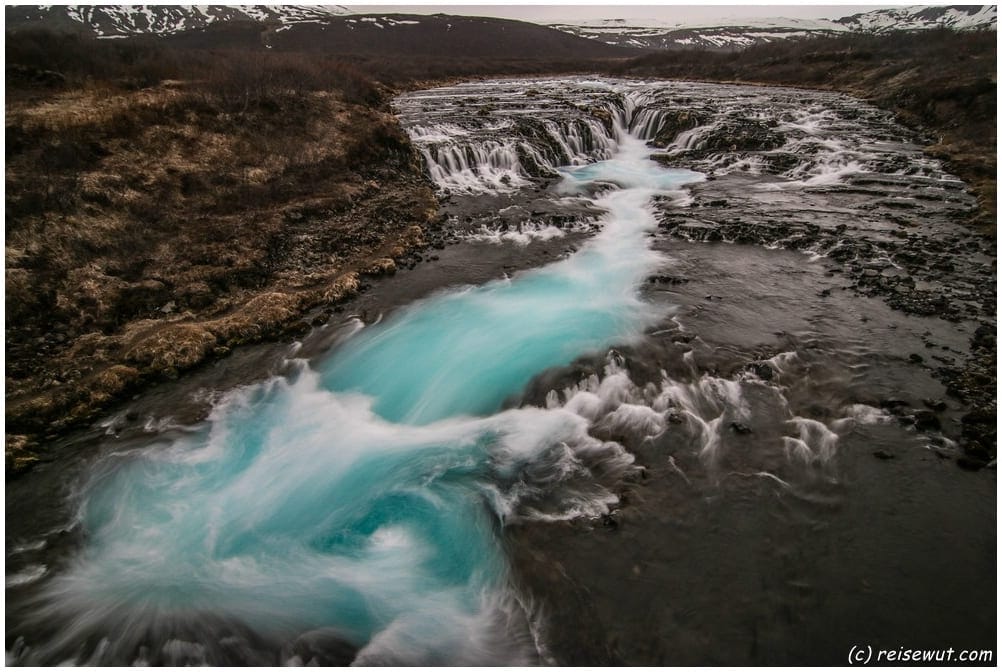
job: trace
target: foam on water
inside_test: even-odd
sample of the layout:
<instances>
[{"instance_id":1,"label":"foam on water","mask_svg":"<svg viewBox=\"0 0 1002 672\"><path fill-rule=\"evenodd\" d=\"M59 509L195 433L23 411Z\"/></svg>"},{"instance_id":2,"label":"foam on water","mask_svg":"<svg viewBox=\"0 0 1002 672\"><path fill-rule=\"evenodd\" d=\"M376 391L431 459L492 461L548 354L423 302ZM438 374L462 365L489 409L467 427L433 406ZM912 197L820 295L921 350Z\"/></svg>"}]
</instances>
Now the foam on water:
<instances>
[{"instance_id":1,"label":"foam on water","mask_svg":"<svg viewBox=\"0 0 1002 672\"><path fill-rule=\"evenodd\" d=\"M167 638L177 623L209 618L229 620L281 642L319 631L358 650L356 663L519 664L536 660L530 620L510 586L498 529L518 517L554 520L606 513L617 497L591 476L626 472L634 460L619 444L594 438L586 400L549 408L503 408L538 372L637 337L658 315L638 298L639 284L664 260L647 246L647 235L656 225L649 199L701 178L696 172L663 169L649 159L644 142L618 128L618 154L608 161L564 170L563 193L588 194L597 185L616 185L593 201L604 210L601 232L569 258L520 276L433 296L351 336L316 371L304 361L293 362L296 374L233 391L216 404L207 422L172 439L110 456L98 463L79 494L79 521L86 535L86 548L46 584L35 618L59 626L48 643L22 655L21 661L126 661L213 662L212 643L177 634L153 653L144 647L153 632ZM664 426L656 411L624 405L605 422L655 434ZM606 408L616 389L610 382L594 396ZM81 659L79 641L96 642Z\"/></svg>"}]
</instances>

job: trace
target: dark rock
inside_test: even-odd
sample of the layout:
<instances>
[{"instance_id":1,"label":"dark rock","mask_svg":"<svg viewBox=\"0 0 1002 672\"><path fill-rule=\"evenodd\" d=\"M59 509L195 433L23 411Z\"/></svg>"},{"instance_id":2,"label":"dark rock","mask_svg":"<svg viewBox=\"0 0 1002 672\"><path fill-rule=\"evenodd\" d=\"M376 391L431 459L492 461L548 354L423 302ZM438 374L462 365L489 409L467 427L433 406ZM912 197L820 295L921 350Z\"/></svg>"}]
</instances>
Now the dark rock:
<instances>
[{"instance_id":1,"label":"dark rock","mask_svg":"<svg viewBox=\"0 0 1002 672\"><path fill-rule=\"evenodd\" d=\"M772 367L768 364L764 362L753 362L745 365L744 370L749 371L764 381L771 381L773 378L775 373Z\"/></svg>"},{"instance_id":2,"label":"dark rock","mask_svg":"<svg viewBox=\"0 0 1002 672\"><path fill-rule=\"evenodd\" d=\"M964 455L957 458L957 465L963 469L970 471L977 471L987 466L987 462L982 460Z\"/></svg>"},{"instance_id":3,"label":"dark rock","mask_svg":"<svg viewBox=\"0 0 1002 672\"><path fill-rule=\"evenodd\" d=\"M883 460L889 460L895 458L895 454L885 450L881 449L873 452L874 457Z\"/></svg>"},{"instance_id":4,"label":"dark rock","mask_svg":"<svg viewBox=\"0 0 1002 672\"><path fill-rule=\"evenodd\" d=\"M693 129L706 122L703 118L690 110L672 110L662 113L662 123L658 133L651 141L652 146L664 148L670 145L681 132Z\"/></svg>"},{"instance_id":5,"label":"dark rock","mask_svg":"<svg viewBox=\"0 0 1002 672\"><path fill-rule=\"evenodd\" d=\"M736 433L744 435L752 432L751 428L746 425L742 423L736 422L731 422L730 425L730 429Z\"/></svg>"},{"instance_id":6,"label":"dark rock","mask_svg":"<svg viewBox=\"0 0 1002 672\"><path fill-rule=\"evenodd\" d=\"M786 136L770 127L760 120L748 119L725 120L700 139L699 149L709 151L728 151L732 152L755 151L764 151L777 149L786 143Z\"/></svg>"},{"instance_id":7,"label":"dark rock","mask_svg":"<svg viewBox=\"0 0 1002 672\"><path fill-rule=\"evenodd\" d=\"M914 422L916 429L925 431L926 430L937 430L941 429L941 424L938 417L932 411L926 410L919 410L914 413Z\"/></svg>"},{"instance_id":8,"label":"dark rock","mask_svg":"<svg viewBox=\"0 0 1002 672\"><path fill-rule=\"evenodd\" d=\"M653 275L648 278L648 283L665 284L670 284L675 285L687 283L691 280L688 278L680 276L662 275Z\"/></svg>"},{"instance_id":9,"label":"dark rock","mask_svg":"<svg viewBox=\"0 0 1002 672\"><path fill-rule=\"evenodd\" d=\"M293 335L301 335L310 332L311 326L306 320L300 320L289 325L288 332Z\"/></svg>"},{"instance_id":10,"label":"dark rock","mask_svg":"<svg viewBox=\"0 0 1002 672\"><path fill-rule=\"evenodd\" d=\"M670 424L682 424L685 420L684 416L675 409L670 409L668 412L667 419Z\"/></svg>"},{"instance_id":11,"label":"dark rock","mask_svg":"<svg viewBox=\"0 0 1002 672\"><path fill-rule=\"evenodd\" d=\"M977 348L994 349L996 346L996 329L992 326L986 324L982 324L976 329L972 339L972 347Z\"/></svg>"},{"instance_id":12,"label":"dark rock","mask_svg":"<svg viewBox=\"0 0 1002 672\"><path fill-rule=\"evenodd\" d=\"M283 658L288 659L294 656L298 657L304 666L342 667L350 665L355 659L359 649L346 641L341 633L333 628L323 628L304 633L289 645L283 646Z\"/></svg>"},{"instance_id":13,"label":"dark rock","mask_svg":"<svg viewBox=\"0 0 1002 672\"><path fill-rule=\"evenodd\" d=\"M991 410L984 408L976 408L962 416L961 421L965 426L978 425L985 425L994 426L996 418L995 414Z\"/></svg>"},{"instance_id":14,"label":"dark rock","mask_svg":"<svg viewBox=\"0 0 1002 672\"><path fill-rule=\"evenodd\" d=\"M938 399L923 399L923 404L929 408L937 412L941 412L947 409L947 405L944 400Z\"/></svg>"},{"instance_id":15,"label":"dark rock","mask_svg":"<svg viewBox=\"0 0 1002 672\"><path fill-rule=\"evenodd\" d=\"M909 406L909 402L899 399L889 398L880 401L879 403L880 407L891 412L892 414L899 415Z\"/></svg>"},{"instance_id":16,"label":"dark rock","mask_svg":"<svg viewBox=\"0 0 1002 672\"><path fill-rule=\"evenodd\" d=\"M916 353L911 353L908 358L910 362L915 363L922 363L924 360L924 358Z\"/></svg>"}]
</instances>

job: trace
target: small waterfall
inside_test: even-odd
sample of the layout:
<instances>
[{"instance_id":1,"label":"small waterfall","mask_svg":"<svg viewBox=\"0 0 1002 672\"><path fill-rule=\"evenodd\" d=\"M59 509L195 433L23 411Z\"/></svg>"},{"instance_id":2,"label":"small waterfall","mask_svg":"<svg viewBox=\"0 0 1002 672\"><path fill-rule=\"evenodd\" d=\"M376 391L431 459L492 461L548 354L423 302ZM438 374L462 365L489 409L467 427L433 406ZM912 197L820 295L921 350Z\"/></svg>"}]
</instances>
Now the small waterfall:
<instances>
[{"instance_id":1,"label":"small waterfall","mask_svg":"<svg viewBox=\"0 0 1002 672\"><path fill-rule=\"evenodd\" d=\"M597 119L580 116L572 119L522 119L518 121L521 133L515 134L518 139L494 139L495 128L445 124L412 132L411 136L425 160L430 176L439 189L468 194L514 191L528 185L533 178L558 176L558 166L581 165L610 158L617 149L618 139Z\"/></svg>"},{"instance_id":2,"label":"small waterfall","mask_svg":"<svg viewBox=\"0 0 1002 672\"><path fill-rule=\"evenodd\" d=\"M503 141L488 141L478 144L440 144L434 147L422 147L420 150L425 160L432 178L441 188L467 192L496 191L512 188L519 188L527 184L527 176L519 160L516 140Z\"/></svg>"},{"instance_id":3,"label":"small waterfall","mask_svg":"<svg viewBox=\"0 0 1002 672\"><path fill-rule=\"evenodd\" d=\"M406 121L411 114L416 122L404 125L425 161L431 178L440 190L465 194L501 193L515 191L540 178L557 178L559 167L583 165L611 158L617 151L620 139L615 125L628 130L633 112L624 108L626 97L610 94L606 88L591 92L596 99L569 106L564 99L540 101L538 108L524 109L524 101L508 104L508 96L494 90L484 93L499 102L482 106L471 114L470 107L475 96L442 95L434 97L435 107L430 119L428 109L415 99L414 109L405 109L400 114ZM544 87L538 97L542 97L554 87ZM478 87L470 85L471 94L479 92ZM506 104L504 110L497 109L502 101Z\"/></svg>"},{"instance_id":4,"label":"small waterfall","mask_svg":"<svg viewBox=\"0 0 1002 672\"><path fill-rule=\"evenodd\" d=\"M664 114L663 110L655 108L645 108L636 113L631 124L631 132L643 139L648 140L653 139L661 129L664 121Z\"/></svg>"}]
</instances>

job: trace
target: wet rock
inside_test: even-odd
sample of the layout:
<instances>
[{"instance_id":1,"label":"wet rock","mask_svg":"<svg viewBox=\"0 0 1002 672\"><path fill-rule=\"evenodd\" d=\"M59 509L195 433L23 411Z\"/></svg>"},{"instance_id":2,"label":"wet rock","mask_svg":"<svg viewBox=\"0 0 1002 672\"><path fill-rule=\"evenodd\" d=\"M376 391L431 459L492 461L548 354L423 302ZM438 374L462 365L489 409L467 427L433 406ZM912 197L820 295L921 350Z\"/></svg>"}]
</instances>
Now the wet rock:
<instances>
[{"instance_id":1,"label":"wet rock","mask_svg":"<svg viewBox=\"0 0 1002 672\"><path fill-rule=\"evenodd\" d=\"M803 156L789 152L771 152L763 157L766 163L766 171L773 174L780 174L791 170L797 167L803 160Z\"/></svg>"},{"instance_id":2,"label":"wet rock","mask_svg":"<svg viewBox=\"0 0 1002 672\"><path fill-rule=\"evenodd\" d=\"M915 428L921 431L941 430L941 424L939 419L936 414L929 410L918 410L913 414Z\"/></svg>"},{"instance_id":3,"label":"wet rock","mask_svg":"<svg viewBox=\"0 0 1002 672\"><path fill-rule=\"evenodd\" d=\"M283 648L282 655L283 661L294 661L303 666L338 667L344 667L350 665L355 659L358 653L358 648L346 641L343 635L333 628L323 628L305 633Z\"/></svg>"},{"instance_id":4,"label":"wet rock","mask_svg":"<svg viewBox=\"0 0 1002 672\"><path fill-rule=\"evenodd\" d=\"M662 113L662 123L658 133L651 141L651 145L662 148L667 147L672 144L680 133L697 127L705 123L705 119L700 115L690 110L671 110Z\"/></svg>"},{"instance_id":5,"label":"wet rock","mask_svg":"<svg viewBox=\"0 0 1002 672\"><path fill-rule=\"evenodd\" d=\"M970 458L987 462L994 458L991 450L979 441L975 440L966 442L963 446L963 453Z\"/></svg>"},{"instance_id":6,"label":"wet rock","mask_svg":"<svg viewBox=\"0 0 1002 672\"><path fill-rule=\"evenodd\" d=\"M745 365L744 370L749 371L759 378L764 381L771 381L773 378L775 373L772 367L768 363L762 362L753 362Z\"/></svg>"},{"instance_id":7,"label":"wet rock","mask_svg":"<svg viewBox=\"0 0 1002 672\"><path fill-rule=\"evenodd\" d=\"M698 149L709 151L728 151L732 152L755 151L763 151L781 148L786 142L786 138L784 134L776 130L763 121L752 119L731 119L723 122L717 126L700 139Z\"/></svg>"},{"instance_id":8,"label":"wet rock","mask_svg":"<svg viewBox=\"0 0 1002 672\"><path fill-rule=\"evenodd\" d=\"M880 401L879 406L884 409L895 415L900 415L908 408L909 404L907 401L895 398L889 398Z\"/></svg>"},{"instance_id":9,"label":"wet rock","mask_svg":"<svg viewBox=\"0 0 1002 672\"><path fill-rule=\"evenodd\" d=\"M654 284L666 284L675 285L687 283L691 280L688 278L680 276L664 275L653 275L648 278L648 282Z\"/></svg>"},{"instance_id":10,"label":"wet rock","mask_svg":"<svg viewBox=\"0 0 1002 672\"><path fill-rule=\"evenodd\" d=\"M383 275L392 275L396 273L397 267L393 259L385 257L372 260L360 273L364 275L378 276Z\"/></svg>"},{"instance_id":11,"label":"wet rock","mask_svg":"<svg viewBox=\"0 0 1002 672\"><path fill-rule=\"evenodd\" d=\"M996 328L987 324L982 324L976 329L972 339L972 347L977 348L992 349L996 347Z\"/></svg>"},{"instance_id":12,"label":"wet rock","mask_svg":"<svg viewBox=\"0 0 1002 672\"><path fill-rule=\"evenodd\" d=\"M936 412L941 412L947 409L947 405L946 402L940 399L931 399L927 398L922 400L924 405Z\"/></svg>"},{"instance_id":13,"label":"wet rock","mask_svg":"<svg viewBox=\"0 0 1002 672\"><path fill-rule=\"evenodd\" d=\"M965 455L958 457L956 463L961 468L968 471L978 471L988 466L989 462L985 460Z\"/></svg>"}]
</instances>

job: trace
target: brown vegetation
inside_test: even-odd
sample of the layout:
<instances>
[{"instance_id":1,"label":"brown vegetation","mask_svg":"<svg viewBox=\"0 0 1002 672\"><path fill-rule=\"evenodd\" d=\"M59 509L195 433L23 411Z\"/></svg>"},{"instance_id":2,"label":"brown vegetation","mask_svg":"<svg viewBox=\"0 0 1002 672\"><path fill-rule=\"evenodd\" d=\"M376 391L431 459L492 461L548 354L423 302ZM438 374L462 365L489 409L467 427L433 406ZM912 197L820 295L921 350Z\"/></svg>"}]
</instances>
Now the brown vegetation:
<instances>
[{"instance_id":1,"label":"brown vegetation","mask_svg":"<svg viewBox=\"0 0 1002 672\"><path fill-rule=\"evenodd\" d=\"M337 302L359 288L359 273L391 272L393 259L422 244L422 227L435 213L435 200L405 134L382 105L383 88L348 64L316 56L237 52L204 53L167 51L146 44L120 45L31 33L8 39L6 122L6 379L8 451L24 467L32 441L89 417L109 403L148 382L176 375L238 345L302 328L306 311Z\"/></svg>"}]
</instances>

